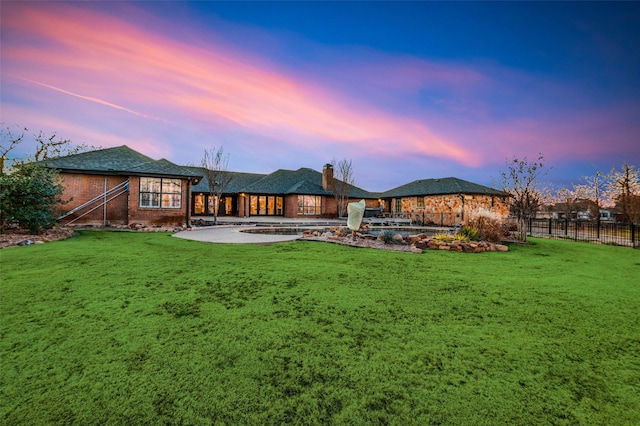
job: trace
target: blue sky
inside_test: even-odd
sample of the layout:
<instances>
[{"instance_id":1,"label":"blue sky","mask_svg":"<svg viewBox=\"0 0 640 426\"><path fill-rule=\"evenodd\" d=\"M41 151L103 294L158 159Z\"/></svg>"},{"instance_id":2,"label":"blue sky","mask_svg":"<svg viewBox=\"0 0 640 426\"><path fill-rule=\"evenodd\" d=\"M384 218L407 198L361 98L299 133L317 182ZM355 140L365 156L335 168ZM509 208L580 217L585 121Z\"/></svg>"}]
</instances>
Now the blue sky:
<instances>
[{"instance_id":1,"label":"blue sky","mask_svg":"<svg viewBox=\"0 0 640 426\"><path fill-rule=\"evenodd\" d=\"M546 179L557 186L581 182L581 177L620 166L624 161L640 166L640 57L637 53L640 37L640 3L589 2L54 2L2 1L1 111L3 124L54 133L75 142L106 147L125 144L156 159L165 158L180 164L198 164L205 148L222 146L230 156L229 169L267 174L280 168L310 167L320 171L324 163L343 158L352 159L358 185L373 191L386 190L417 179L454 176L490 186L509 158L536 158L540 152L551 169Z\"/></svg>"}]
</instances>

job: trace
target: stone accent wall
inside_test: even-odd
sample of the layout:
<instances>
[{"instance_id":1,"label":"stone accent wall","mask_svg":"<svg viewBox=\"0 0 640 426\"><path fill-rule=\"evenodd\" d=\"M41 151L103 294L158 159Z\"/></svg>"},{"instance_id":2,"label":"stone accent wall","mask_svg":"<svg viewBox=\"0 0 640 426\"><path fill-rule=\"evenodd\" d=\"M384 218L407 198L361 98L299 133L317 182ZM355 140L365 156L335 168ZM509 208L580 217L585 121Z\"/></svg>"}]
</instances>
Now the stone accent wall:
<instances>
[{"instance_id":1,"label":"stone accent wall","mask_svg":"<svg viewBox=\"0 0 640 426\"><path fill-rule=\"evenodd\" d=\"M507 218L509 212L509 208L506 202L502 197L496 196L475 194L471 195L449 194L445 195L416 197L407 197L401 198L401 215L411 219L414 223L431 224L446 226L451 226L463 223L467 214L474 209L483 208L495 212ZM391 199L387 209L393 210L395 203L395 199ZM421 200L422 206L419 205Z\"/></svg>"}]
</instances>

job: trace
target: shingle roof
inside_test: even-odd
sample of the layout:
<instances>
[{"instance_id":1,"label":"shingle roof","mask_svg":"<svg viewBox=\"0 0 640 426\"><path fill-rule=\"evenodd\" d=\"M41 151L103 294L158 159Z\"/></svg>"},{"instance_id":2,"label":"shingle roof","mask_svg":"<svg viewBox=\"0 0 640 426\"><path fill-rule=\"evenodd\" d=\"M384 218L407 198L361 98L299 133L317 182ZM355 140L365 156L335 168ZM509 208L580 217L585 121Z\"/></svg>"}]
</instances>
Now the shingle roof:
<instances>
[{"instance_id":1,"label":"shingle roof","mask_svg":"<svg viewBox=\"0 0 640 426\"><path fill-rule=\"evenodd\" d=\"M124 145L117 147L97 150L40 161L47 167L69 172L81 172L99 174L120 174L174 177L187 178L200 178L202 175L164 159L154 160Z\"/></svg>"},{"instance_id":2,"label":"shingle roof","mask_svg":"<svg viewBox=\"0 0 640 426\"><path fill-rule=\"evenodd\" d=\"M479 194L504 196L504 193L495 189L453 177L417 180L407 184L392 189L381 194L382 198L432 195L455 194Z\"/></svg>"},{"instance_id":3,"label":"shingle roof","mask_svg":"<svg viewBox=\"0 0 640 426\"><path fill-rule=\"evenodd\" d=\"M309 168L301 168L297 170L288 170L280 169L273 173L265 176L261 179L243 189L243 192L258 194L265 194L282 195L291 194L332 196L333 192L324 189L322 185L322 173ZM350 196L354 197L371 198L376 198L365 190L354 186L350 186Z\"/></svg>"},{"instance_id":4,"label":"shingle roof","mask_svg":"<svg viewBox=\"0 0 640 426\"><path fill-rule=\"evenodd\" d=\"M193 192L210 192L203 168L177 165L165 159L154 160L124 145L118 147L92 151L41 161L44 166L67 172L106 174L119 174L194 178ZM254 194L279 195L295 194L308 195L322 195L329 196L333 194L322 187L322 173L309 168L301 168L297 170L287 170L281 169L268 175L251 173L230 172L233 176L224 192L229 194L245 192ZM482 194L504 196L503 192L481 185L453 177L417 180L382 193L373 193L349 184L349 198L383 198L451 194Z\"/></svg>"},{"instance_id":5,"label":"shingle roof","mask_svg":"<svg viewBox=\"0 0 640 426\"><path fill-rule=\"evenodd\" d=\"M243 192L246 187L259 180L267 176L263 174L236 172L226 172L232 175L232 176L224 192L230 194ZM204 177L202 179L197 185L192 186L193 193L200 192L206 193L210 191L208 181L205 173L202 167L187 166L186 168L192 172Z\"/></svg>"}]
</instances>

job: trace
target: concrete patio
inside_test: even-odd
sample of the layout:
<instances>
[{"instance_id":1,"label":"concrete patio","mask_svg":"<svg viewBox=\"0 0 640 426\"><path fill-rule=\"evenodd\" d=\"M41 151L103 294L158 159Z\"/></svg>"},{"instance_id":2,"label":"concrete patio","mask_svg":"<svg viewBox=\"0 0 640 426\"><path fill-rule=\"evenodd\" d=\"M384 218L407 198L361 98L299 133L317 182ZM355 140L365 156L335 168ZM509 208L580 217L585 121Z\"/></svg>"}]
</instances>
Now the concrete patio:
<instances>
[{"instance_id":1,"label":"concrete patio","mask_svg":"<svg viewBox=\"0 0 640 426\"><path fill-rule=\"evenodd\" d=\"M198 241L214 243L249 244L266 244L298 240L303 230L319 227L346 225L346 220L316 219L304 219L258 216L248 218L228 217L218 217L216 225L212 225L214 221L213 216L200 216L192 218L192 229L179 232L173 235L174 237ZM276 228L300 228L300 235L283 235L249 232L245 232L267 227Z\"/></svg>"}]
</instances>

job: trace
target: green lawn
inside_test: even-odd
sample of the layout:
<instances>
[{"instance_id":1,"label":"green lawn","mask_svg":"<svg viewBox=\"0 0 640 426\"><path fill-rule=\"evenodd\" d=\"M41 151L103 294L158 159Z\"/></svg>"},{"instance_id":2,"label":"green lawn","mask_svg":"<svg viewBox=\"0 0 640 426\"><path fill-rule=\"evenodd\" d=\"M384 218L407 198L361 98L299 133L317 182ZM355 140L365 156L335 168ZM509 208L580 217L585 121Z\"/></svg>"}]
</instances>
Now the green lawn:
<instances>
[{"instance_id":1,"label":"green lawn","mask_svg":"<svg viewBox=\"0 0 640 426\"><path fill-rule=\"evenodd\" d=\"M627 248L537 239L530 245L512 245L509 252L473 254L428 251L421 255L356 248L316 242L296 242L267 245L218 245L178 239L165 234L87 231L72 239L41 245L0 250L1 272L0 303L0 425L74 424L225 424L234 425L301 424L608 425L632 425L640 419L640 251Z\"/></svg>"}]
</instances>

